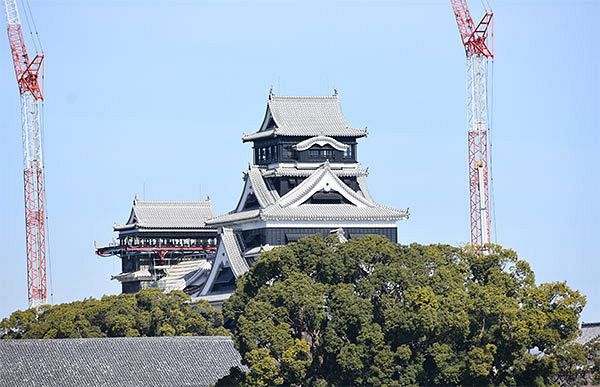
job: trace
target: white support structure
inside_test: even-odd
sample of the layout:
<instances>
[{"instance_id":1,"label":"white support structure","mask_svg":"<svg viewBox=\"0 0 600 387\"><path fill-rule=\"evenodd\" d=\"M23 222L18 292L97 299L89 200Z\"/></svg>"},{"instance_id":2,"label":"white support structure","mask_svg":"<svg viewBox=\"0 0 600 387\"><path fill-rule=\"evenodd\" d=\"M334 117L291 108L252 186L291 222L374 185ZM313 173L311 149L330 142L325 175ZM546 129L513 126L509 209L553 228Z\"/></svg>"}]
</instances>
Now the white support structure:
<instances>
[{"instance_id":1,"label":"white support structure","mask_svg":"<svg viewBox=\"0 0 600 387\"><path fill-rule=\"evenodd\" d=\"M469 148L469 160L471 215L471 245L482 246L491 243L489 210L488 141L488 123L487 84L488 58L483 55L472 55L467 58L467 113Z\"/></svg>"}]
</instances>

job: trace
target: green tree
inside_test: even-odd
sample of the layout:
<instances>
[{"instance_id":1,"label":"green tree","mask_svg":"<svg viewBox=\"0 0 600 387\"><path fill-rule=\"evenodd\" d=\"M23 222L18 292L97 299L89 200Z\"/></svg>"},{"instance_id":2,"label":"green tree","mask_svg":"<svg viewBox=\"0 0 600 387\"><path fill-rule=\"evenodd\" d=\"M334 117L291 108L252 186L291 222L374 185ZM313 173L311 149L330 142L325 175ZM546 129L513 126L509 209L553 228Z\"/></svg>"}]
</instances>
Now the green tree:
<instances>
[{"instance_id":1,"label":"green tree","mask_svg":"<svg viewBox=\"0 0 600 387\"><path fill-rule=\"evenodd\" d=\"M157 289L147 289L134 294L126 294L104 297L99 300L91 298L86 300L56 305L46 305L37 309L19 310L0 322L0 338L6 339L75 338L104 337L145 336L202 335L229 335L229 331L223 328L223 319L220 311L212 307L205 301L191 303L189 296L182 292L173 292L166 294Z\"/></svg>"},{"instance_id":2,"label":"green tree","mask_svg":"<svg viewBox=\"0 0 600 387\"><path fill-rule=\"evenodd\" d=\"M445 245L397 245L380 236L369 236L340 244L335 239L313 236L263 254L245 275L238 279L236 293L224 304L224 313L235 325L235 342L249 371L245 375L236 370L226 381L254 385L326 384L345 385L460 385L513 385L554 383L560 370L557 365L565 362L568 345L578 334L578 319L586 298L562 282L535 285L533 272L525 261L519 259L514 251L491 245L489 255L478 255L469 250Z\"/></svg>"},{"instance_id":3,"label":"green tree","mask_svg":"<svg viewBox=\"0 0 600 387\"><path fill-rule=\"evenodd\" d=\"M600 337L597 337L584 345L576 343L571 343L561 348L556 354L554 365L557 370L556 374L553 380L555 384L563 386L586 385L600 385Z\"/></svg>"},{"instance_id":4,"label":"green tree","mask_svg":"<svg viewBox=\"0 0 600 387\"><path fill-rule=\"evenodd\" d=\"M600 385L600 337L598 337L586 344L585 349L586 347L589 370L589 377L588 384L596 385Z\"/></svg>"}]
</instances>

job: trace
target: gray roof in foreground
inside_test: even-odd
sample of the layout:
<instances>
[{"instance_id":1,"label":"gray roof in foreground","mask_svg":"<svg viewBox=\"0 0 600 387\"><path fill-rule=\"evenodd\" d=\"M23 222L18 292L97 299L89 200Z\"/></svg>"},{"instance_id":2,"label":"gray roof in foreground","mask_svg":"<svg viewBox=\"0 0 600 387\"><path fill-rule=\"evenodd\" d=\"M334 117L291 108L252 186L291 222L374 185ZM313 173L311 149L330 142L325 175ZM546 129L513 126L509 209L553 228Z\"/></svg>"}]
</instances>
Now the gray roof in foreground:
<instances>
[{"instance_id":1,"label":"gray roof in foreground","mask_svg":"<svg viewBox=\"0 0 600 387\"><path fill-rule=\"evenodd\" d=\"M241 365L240 356L229 337L215 336L204 337L153 337L32 340L0 340L0 386L18 386L22 385L51 386L204 386L213 384L223 376L228 374L231 367Z\"/></svg>"}]
</instances>

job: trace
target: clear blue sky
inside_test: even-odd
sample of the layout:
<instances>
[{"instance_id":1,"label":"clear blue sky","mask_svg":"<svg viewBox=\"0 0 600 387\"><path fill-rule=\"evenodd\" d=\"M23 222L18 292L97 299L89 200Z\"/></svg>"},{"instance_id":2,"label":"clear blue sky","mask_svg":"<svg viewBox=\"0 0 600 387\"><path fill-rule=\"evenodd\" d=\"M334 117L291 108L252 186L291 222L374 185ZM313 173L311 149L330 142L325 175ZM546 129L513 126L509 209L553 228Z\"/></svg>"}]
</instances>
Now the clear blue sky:
<instances>
[{"instance_id":1,"label":"clear blue sky","mask_svg":"<svg viewBox=\"0 0 600 387\"><path fill-rule=\"evenodd\" d=\"M242 190L241 174L251 159L250 146L240 142L241 133L255 131L263 118L269 86L279 95L325 95L339 88L346 117L353 126L369 128L369 137L360 141L358 153L362 165L370 167L369 186L376 199L385 205L411 209L411 220L399 224L400 242L464 244L468 240L465 99L465 60L449 1L206 1L30 0L47 55L45 152L53 294L56 303L120 292L119 283L109 279L121 269L119 260L95 257L93 241L110 242L114 223L126 222L134 194L157 200L191 200L210 195L218 214L232 209ZM600 2L576 0L546 1L493 1L496 17L493 152L498 243L514 249L534 267L538 282L565 281L589 297L583 321L600 321L599 255L597 245L600 236L599 73ZM21 140L18 96L6 35L0 34L0 286L0 317L27 306L24 237ZM470 1L476 19L483 13L480 1Z\"/></svg>"}]
</instances>

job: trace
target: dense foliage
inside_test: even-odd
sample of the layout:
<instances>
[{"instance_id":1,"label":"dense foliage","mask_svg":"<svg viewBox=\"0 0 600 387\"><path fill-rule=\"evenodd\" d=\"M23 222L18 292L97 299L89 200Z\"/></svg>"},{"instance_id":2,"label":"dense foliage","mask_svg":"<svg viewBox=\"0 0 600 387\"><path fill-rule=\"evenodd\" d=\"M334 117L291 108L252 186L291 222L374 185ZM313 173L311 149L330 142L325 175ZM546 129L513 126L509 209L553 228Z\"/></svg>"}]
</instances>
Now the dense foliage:
<instances>
[{"instance_id":1,"label":"dense foliage","mask_svg":"<svg viewBox=\"0 0 600 387\"><path fill-rule=\"evenodd\" d=\"M228 335L229 331L222 327L223 320L220 311L212 307L205 301L190 304L190 297L182 292L173 292L166 294L157 289L147 289L135 294L125 294L75 302L18 311L0 322L0 338L6 339L75 338L103 337L144 336L203 335Z\"/></svg>"},{"instance_id":2,"label":"dense foliage","mask_svg":"<svg viewBox=\"0 0 600 387\"><path fill-rule=\"evenodd\" d=\"M535 284L533 272L525 261L518 259L515 252L495 246L489 255L479 256L467 250L445 245L399 245L377 236L354 239L342 244L333 239L314 236L265 253L238 282L236 292L225 304L224 313L236 326L235 343L249 369L248 373L233 372L224 382L257 385L298 384L375 385L456 385L460 384L477 385L525 385L555 383L569 351L578 351L581 347L569 347L568 343L578 334L578 319L586 298L563 283Z\"/></svg>"},{"instance_id":3,"label":"dense foliage","mask_svg":"<svg viewBox=\"0 0 600 387\"><path fill-rule=\"evenodd\" d=\"M566 386L587 385L592 385L596 386L600 385L600 337L592 340L585 345L581 345L577 343L569 343L558 349L554 355L556 371L550 380L554 385Z\"/></svg>"}]
</instances>

